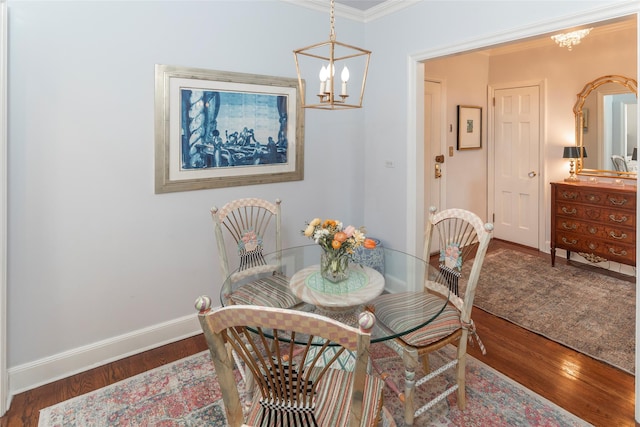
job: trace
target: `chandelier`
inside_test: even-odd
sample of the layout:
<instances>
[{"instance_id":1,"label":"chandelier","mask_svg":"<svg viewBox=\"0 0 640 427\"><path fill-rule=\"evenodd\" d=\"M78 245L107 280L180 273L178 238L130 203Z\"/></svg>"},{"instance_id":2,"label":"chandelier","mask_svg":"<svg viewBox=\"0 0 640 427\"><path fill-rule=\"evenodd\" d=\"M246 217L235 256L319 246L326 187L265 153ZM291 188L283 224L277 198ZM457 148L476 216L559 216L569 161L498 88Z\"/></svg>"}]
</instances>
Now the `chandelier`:
<instances>
[{"instance_id":1,"label":"chandelier","mask_svg":"<svg viewBox=\"0 0 640 427\"><path fill-rule=\"evenodd\" d=\"M336 109L361 108L363 98L371 51L338 42L335 33L335 0L330 1L330 35L329 40L299 49L293 51L295 59L300 92L301 92L302 106L306 108L327 109L331 110ZM303 68L316 70L319 79L318 86L314 85L309 91L308 100L302 71ZM359 92L352 97L355 101L349 102L350 95L350 88L359 88ZM335 73L336 69L340 70L338 77ZM362 78L357 72L362 71Z\"/></svg>"},{"instance_id":2,"label":"chandelier","mask_svg":"<svg viewBox=\"0 0 640 427\"><path fill-rule=\"evenodd\" d=\"M567 33L563 33L551 36L552 39L561 47L567 47L570 52L574 45L580 44L581 40L591 32L592 28L573 31Z\"/></svg>"}]
</instances>

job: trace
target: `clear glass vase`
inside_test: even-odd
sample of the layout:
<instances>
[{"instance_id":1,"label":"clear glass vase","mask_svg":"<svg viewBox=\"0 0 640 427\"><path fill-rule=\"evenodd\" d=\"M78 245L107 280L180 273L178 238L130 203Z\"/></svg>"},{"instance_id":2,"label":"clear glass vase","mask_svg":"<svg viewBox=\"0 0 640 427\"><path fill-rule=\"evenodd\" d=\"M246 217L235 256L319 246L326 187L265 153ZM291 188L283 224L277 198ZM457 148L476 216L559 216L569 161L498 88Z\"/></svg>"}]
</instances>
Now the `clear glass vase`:
<instances>
[{"instance_id":1,"label":"clear glass vase","mask_svg":"<svg viewBox=\"0 0 640 427\"><path fill-rule=\"evenodd\" d=\"M341 253L337 251L331 251L323 250L321 255L320 272L322 277L334 283L337 283L346 280L349 276L349 255L345 253Z\"/></svg>"}]
</instances>

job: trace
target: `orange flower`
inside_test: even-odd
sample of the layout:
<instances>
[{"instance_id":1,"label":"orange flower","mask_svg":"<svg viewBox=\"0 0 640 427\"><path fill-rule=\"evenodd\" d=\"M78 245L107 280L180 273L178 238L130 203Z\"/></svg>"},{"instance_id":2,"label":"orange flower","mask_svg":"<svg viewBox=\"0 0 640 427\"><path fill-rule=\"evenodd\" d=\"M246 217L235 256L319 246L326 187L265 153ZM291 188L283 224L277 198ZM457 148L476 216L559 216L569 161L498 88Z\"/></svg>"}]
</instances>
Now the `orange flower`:
<instances>
[{"instance_id":1,"label":"orange flower","mask_svg":"<svg viewBox=\"0 0 640 427\"><path fill-rule=\"evenodd\" d=\"M367 238L367 239L364 240L363 246L367 249L372 249L376 248L376 244L375 240Z\"/></svg>"},{"instance_id":2,"label":"orange flower","mask_svg":"<svg viewBox=\"0 0 640 427\"><path fill-rule=\"evenodd\" d=\"M346 233L341 231L340 231L336 233L335 232L334 239L336 240L340 242L340 243L344 243L347 239L348 237Z\"/></svg>"},{"instance_id":3,"label":"orange flower","mask_svg":"<svg viewBox=\"0 0 640 427\"><path fill-rule=\"evenodd\" d=\"M334 239L331 244L333 249L337 250L338 248L339 250L342 245L343 244L339 241Z\"/></svg>"},{"instance_id":4,"label":"orange flower","mask_svg":"<svg viewBox=\"0 0 640 427\"><path fill-rule=\"evenodd\" d=\"M337 224L336 225L336 221L331 219L326 219L323 224L323 228L331 228L329 227L335 228Z\"/></svg>"}]
</instances>

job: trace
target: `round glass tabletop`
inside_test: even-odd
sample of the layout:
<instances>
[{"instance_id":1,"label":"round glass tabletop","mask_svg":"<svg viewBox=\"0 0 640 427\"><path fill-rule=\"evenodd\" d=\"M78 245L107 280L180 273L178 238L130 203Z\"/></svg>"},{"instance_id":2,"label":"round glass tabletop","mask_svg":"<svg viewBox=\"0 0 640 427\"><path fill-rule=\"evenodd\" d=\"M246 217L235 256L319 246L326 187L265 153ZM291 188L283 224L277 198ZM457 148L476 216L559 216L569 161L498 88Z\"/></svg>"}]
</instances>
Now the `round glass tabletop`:
<instances>
[{"instance_id":1,"label":"round glass tabletop","mask_svg":"<svg viewBox=\"0 0 640 427\"><path fill-rule=\"evenodd\" d=\"M371 335L371 342L377 342L399 337L432 322L442 311L449 301L450 295L437 268L428 264L420 258L396 250L380 247L355 254L350 264L350 275L345 281L334 283L322 277L318 271L322 250L319 245L304 245L265 255L265 265L241 271L235 270L225 281L221 289L220 300L222 305L241 304L264 305L313 312L330 317L352 326L357 326L358 314L367 309L371 311L382 310L387 313L400 312L418 320L406 327L398 326L392 329L377 321ZM429 287L441 290L442 295L441 302L427 309L414 303L425 291L425 283L430 283ZM397 294L398 298L377 298L384 294Z\"/></svg>"}]
</instances>

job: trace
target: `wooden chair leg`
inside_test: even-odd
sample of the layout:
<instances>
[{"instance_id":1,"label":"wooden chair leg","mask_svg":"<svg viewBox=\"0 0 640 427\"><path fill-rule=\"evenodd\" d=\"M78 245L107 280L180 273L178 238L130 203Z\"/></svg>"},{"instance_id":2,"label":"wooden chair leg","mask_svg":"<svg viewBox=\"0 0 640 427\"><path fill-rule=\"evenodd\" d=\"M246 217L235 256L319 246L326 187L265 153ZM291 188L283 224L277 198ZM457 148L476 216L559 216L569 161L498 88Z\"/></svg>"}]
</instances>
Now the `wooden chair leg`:
<instances>
[{"instance_id":1,"label":"wooden chair leg","mask_svg":"<svg viewBox=\"0 0 640 427\"><path fill-rule=\"evenodd\" d=\"M430 355L426 354L421 357L423 369L426 376L430 371L430 367L429 356Z\"/></svg>"},{"instance_id":2,"label":"wooden chair leg","mask_svg":"<svg viewBox=\"0 0 640 427\"><path fill-rule=\"evenodd\" d=\"M405 426L412 426L414 421L415 407L415 372L419 362L419 358L417 350L412 348L405 348L403 354L403 361L405 368L405 376L404 409Z\"/></svg>"},{"instance_id":3,"label":"wooden chair leg","mask_svg":"<svg viewBox=\"0 0 640 427\"><path fill-rule=\"evenodd\" d=\"M464 410L466 406L465 384L466 384L465 376L466 370L466 356L467 338L467 334L464 332L458 344L457 353L458 362L457 367L457 378L458 390L457 388L458 407L460 410Z\"/></svg>"}]
</instances>

